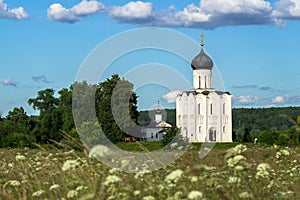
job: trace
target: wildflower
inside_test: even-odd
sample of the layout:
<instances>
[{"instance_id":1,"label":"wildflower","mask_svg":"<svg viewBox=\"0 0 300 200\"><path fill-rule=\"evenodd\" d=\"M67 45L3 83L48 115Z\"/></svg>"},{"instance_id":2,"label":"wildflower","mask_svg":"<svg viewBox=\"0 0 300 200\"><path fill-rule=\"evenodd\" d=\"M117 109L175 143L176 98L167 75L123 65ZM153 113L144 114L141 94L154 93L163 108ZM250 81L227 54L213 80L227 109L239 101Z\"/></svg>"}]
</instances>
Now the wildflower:
<instances>
[{"instance_id":1,"label":"wildflower","mask_svg":"<svg viewBox=\"0 0 300 200\"><path fill-rule=\"evenodd\" d=\"M166 182L170 183L172 182L176 183L181 177L183 175L183 171L179 169L174 171L173 171L168 175L166 176L165 181Z\"/></svg>"},{"instance_id":2,"label":"wildflower","mask_svg":"<svg viewBox=\"0 0 300 200\"><path fill-rule=\"evenodd\" d=\"M174 198L177 199L182 199L183 193L184 192L178 191L174 194Z\"/></svg>"},{"instance_id":3,"label":"wildflower","mask_svg":"<svg viewBox=\"0 0 300 200\"><path fill-rule=\"evenodd\" d=\"M41 196L44 192L43 190L39 190L37 191L32 194L32 197L37 197Z\"/></svg>"},{"instance_id":4,"label":"wildflower","mask_svg":"<svg viewBox=\"0 0 300 200\"><path fill-rule=\"evenodd\" d=\"M252 195L247 192L242 192L244 193L240 193L239 196L241 199L247 199L252 198Z\"/></svg>"},{"instance_id":5,"label":"wildflower","mask_svg":"<svg viewBox=\"0 0 300 200\"><path fill-rule=\"evenodd\" d=\"M50 187L50 191L54 190L60 187L60 185L56 184L55 184Z\"/></svg>"},{"instance_id":6,"label":"wildflower","mask_svg":"<svg viewBox=\"0 0 300 200\"><path fill-rule=\"evenodd\" d=\"M288 150L284 149L281 150L276 153L276 158L278 158L278 159L282 156L289 156L290 154L290 152Z\"/></svg>"},{"instance_id":7,"label":"wildflower","mask_svg":"<svg viewBox=\"0 0 300 200\"><path fill-rule=\"evenodd\" d=\"M62 170L65 171L66 171L70 169L74 169L80 165L80 161L79 163L77 160L67 160L63 165Z\"/></svg>"},{"instance_id":8,"label":"wildflower","mask_svg":"<svg viewBox=\"0 0 300 200\"><path fill-rule=\"evenodd\" d=\"M67 194L67 198L73 198L77 196L78 194L79 193L75 190L70 190Z\"/></svg>"},{"instance_id":9,"label":"wildflower","mask_svg":"<svg viewBox=\"0 0 300 200\"><path fill-rule=\"evenodd\" d=\"M178 143L174 142L176 143L173 143L170 145L171 149L174 149L177 145L178 147Z\"/></svg>"},{"instance_id":10,"label":"wildflower","mask_svg":"<svg viewBox=\"0 0 300 200\"><path fill-rule=\"evenodd\" d=\"M203 193L198 191L191 191L188 195L188 197L186 198L193 200L198 200L203 198Z\"/></svg>"},{"instance_id":11,"label":"wildflower","mask_svg":"<svg viewBox=\"0 0 300 200\"><path fill-rule=\"evenodd\" d=\"M104 185L108 185L116 183L121 181L123 180L119 177L115 175L109 175L108 177L107 175L106 181L105 179Z\"/></svg>"},{"instance_id":12,"label":"wildflower","mask_svg":"<svg viewBox=\"0 0 300 200\"><path fill-rule=\"evenodd\" d=\"M198 177L196 176L192 176L190 179L191 182L197 182L198 181Z\"/></svg>"},{"instance_id":13,"label":"wildflower","mask_svg":"<svg viewBox=\"0 0 300 200\"><path fill-rule=\"evenodd\" d=\"M258 165L257 168L257 172L255 177L257 178L255 179L264 178L262 179L267 178L269 177L269 173L268 170L270 169L270 165L266 163L262 163Z\"/></svg>"},{"instance_id":14,"label":"wildflower","mask_svg":"<svg viewBox=\"0 0 300 200\"><path fill-rule=\"evenodd\" d=\"M229 177L228 183L232 184L230 183L234 184L232 183L238 183L242 180L240 178L236 177Z\"/></svg>"},{"instance_id":15,"label":"wildflower","mask_svg":"<svg viewBox=\"0 0 300 200\"><path fill-rule=\"evenodd\" d=\"M90 159L92 157L98 158L99 157L103 157L109 155L110 155L111 151L107 146L103 145L97 145L93 147L90 152L89 155Z\"/></svg>"},{"instance_id":16,"label":"wildflower","mask_svg":"<svg viewBox=\"0 0 300 200\"><path fill-rule=\"evenodd\" d=\"M139 190L135 190L133 193L134 196L136 196L140 195L141 191Z\"/></svg>"},{"instance_id":17,"label":"wildflower","mask_svg":"<svg viewBox=\"0 0 300 200\"><path fill-rule=\"evenodd\" d=\"M14 166L14 164L13 163L9 163L8 166L8 167L13 168Z\"/></svg>"},{"instance_id":18,"label":"wildflower","mask_svg":"<svg viewBox=\"0 0 300 200\"><path fill-rule=\"evenodd\" d=\"M144 200L155 200L155 197L154 197L150 195L149 196L145 196L141 199Z\"/></svg>"},{"instance_id":19,"label":"wildflower","mask_svg":"<svg viewBox=\"0 0 300 200\"><path fill-rule=\"evenodd\" d=\"M247 159L245 157L241 155L238 155L232 158L229 158L227 161L227 163L229 167L233 167L237 164L242 160L243 160Z\"/></svg>"},{"instance_id":20,"label":"wildflower","mask_svg":"<svg viewBox=\"0 0 300 200\"><path fill-rule=\"evenodd\" d=\"M76 189L76 191L79 191L88 189L88 187L86 186L78 186Z\"/></svg>"},{"instance_id":21,"label":"wildflower","mask_svg":"<svg viewBox=\"0 0 300 200\"><path fill-rule=\"evenodd\" d=\"M7 182L6 181L5 186L9 184L9 185L14 186L20 186L21 184L19 181L15 180L11 180Z\"/></svg>"},{"instance_id":22,"label":"wildflower","mask_svg":"<svg viewBox=\"0 0 300 200\"><path fill-rule=\"evenodd\" d=\"M245 168L243 166L239 165L238 164L235 168L235 170L240 171L241 171Z\"/></svg>"},{"instance_id":23,"label":"wildflower","mask_svg":"<svg viewBox=\"0 0 300 200\"><path fill-rule=\"evenodd\" d=\"M18 156L17 154L15 158L16 160L17 161L21 161L26 160L26 157L22 155L18 154Z\"/></svg>"}]
</instances>

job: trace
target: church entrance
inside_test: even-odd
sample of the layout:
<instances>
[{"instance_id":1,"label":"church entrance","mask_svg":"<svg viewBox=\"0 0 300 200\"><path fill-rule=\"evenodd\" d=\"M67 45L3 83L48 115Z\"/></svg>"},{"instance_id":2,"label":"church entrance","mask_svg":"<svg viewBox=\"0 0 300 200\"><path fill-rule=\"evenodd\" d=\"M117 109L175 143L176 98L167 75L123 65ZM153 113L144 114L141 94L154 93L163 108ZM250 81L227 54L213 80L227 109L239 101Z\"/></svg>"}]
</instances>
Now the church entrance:
<instances>
[{"instance_id":1,"label":"church entrance","mask_svg":"<svg viewBox=\"0 0 300 200\"><path fill-rule=\"evenodd\" d=\"M216 129L214 128L210 128L209 131L209 141L216 141Z\"/></svg>"}]
</instances>

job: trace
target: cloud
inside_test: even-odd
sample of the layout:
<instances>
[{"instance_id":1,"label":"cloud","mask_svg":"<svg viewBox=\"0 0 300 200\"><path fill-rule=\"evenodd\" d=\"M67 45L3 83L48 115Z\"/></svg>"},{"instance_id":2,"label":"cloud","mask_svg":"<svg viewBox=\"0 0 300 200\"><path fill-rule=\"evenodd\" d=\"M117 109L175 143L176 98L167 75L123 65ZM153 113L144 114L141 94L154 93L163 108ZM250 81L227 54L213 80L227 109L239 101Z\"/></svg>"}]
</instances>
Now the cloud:
<instances>
[{"instance_id":1,"label":"cloud","mask_svg":"<svg viewBox=\"0 0 300 200\"><path fill-rule=\"evenodd\" d=\"M273 13L272 11L272 16L276 18L287 19L300 19L300 1L298 0L279 0L279 1L275 3Z\"/></svg>"},{"instance_id":2,"label":"cloud","mask_svg":"<svg viewBox=\"0 0 300 200\"><path fill-rule=\"evenodd\" d=\"M245 105L254 104L258 103L258 102L260 98L257 96L252 96L248 95L246 96L240 95L242 96L233 97L234 103L237 105Z\"/></svg>"},{"instance_id":3,"label":"cloud","mask_svg":"<svg viewBox=\"0 0 300 200\"><path fill-rule=\"evenodd\" d=\"M231 87L234 89L248 89L246 88L250 89L254 89L258 87L257 85L235 85Z\"/></svg>"},{"instance_id":4,"label":"cloud","mask_svg":"<svg viewBox=\"0 0 300 200\"><path fill-rule=\"evenodd\" d=\"M289 97L287 95L285 96L277 96L272 99L272 103L278 104L282 104L287 102Z\"/></svg>"},{"instance_id":5,"label":"cloud","mask_svg":"<svg viewBox=\"0 0 300 200\"><path fill-rule=\"evenodd\" d=\"M39 82L50 83L53 81L49 81L46 77L45 75L42 75L38 76L32 76L32 78L35 82Z\"/></svg>"},{"instance_id":6,"label":"cloud","mask_svg":"<svg viewBox=\"0 0 300 200\"><path fill-rule=\"evenodd\" d=\"M267 86L263 86L258 88L263 91L271 90L271 87Z\"/></svg>"},{"instance_id":7,"label":"cloud","mask_svg":"<svg viewBox=\"0 0 300 200\"><path fill-rule=\"evenodd\" d=\"M153 4L150 2L145 2L139 1L135 2L131 1L123 6L115 6L111 7L109 12L109 16L119 22L144 23L154 20L154 13Z\"/></svg>"},{"instance_id":8,"label":"cloud","mask_svg":"<svg viewBox=\"0 0 300 200\"><path fill-rule=\"evenodd\" d=\"M17 82L16 82L11 78L7 78L0 80L0 83L4 86L12 86L16 87L17 86Z\"/></svg>"},{"instance_id":9,"label":"cloud","mask_svg":"<svg viewBox=\"0 0 300 200\"><path fill-rule=\"evenodd\" d=\"M175 90L177 91L172 91L168 93L163 96L163 99L167 101L167 103L171 103L169 104L175 103L177 95L181 93L181 91Z\"/></svg>"},{"instance_id":10,"label":"cloud","mask_svg":"<svg viewBox=\"0 0 300 200\"><path fill-rule=\"evenodd\" d=\"M88 15L103 12L105 11L105 7L103 3L99 2L96 0L83 0L78 4L69 9L62 6L61 4L57 3L52 4L47 10L47 14L48 18L57 21L68 23L73 23Z\"/></svg>"},{"instance_id":11,"label":"cloud","mask_svg":"<svg viewBox=\"0 0 300 200\"><path fill-rule=\"evenodd\" d=\"M8 18L18 20L20 20L28 18L29 16L23 7L21 7L10 9L7 4L5 4L3 0L0 0L0 18Z\"/></svg>"}]
</instances>

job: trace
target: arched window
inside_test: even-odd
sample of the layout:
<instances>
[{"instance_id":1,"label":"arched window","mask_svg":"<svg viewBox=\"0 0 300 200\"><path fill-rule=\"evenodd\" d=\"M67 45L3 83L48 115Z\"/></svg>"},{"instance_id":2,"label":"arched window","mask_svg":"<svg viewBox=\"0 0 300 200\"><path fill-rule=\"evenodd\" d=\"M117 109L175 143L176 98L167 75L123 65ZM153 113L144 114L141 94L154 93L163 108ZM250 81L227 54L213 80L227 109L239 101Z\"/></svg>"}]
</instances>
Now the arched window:
<instances>
[{"instance_id":1,"label":"arched window","mask_svg":"<svg viewBox=\"0 0 300 200\"><path fill-rule=\"evenodd\" d=\"M202 104L198 103L198 115L200 115L201 109L201 105Z\"/></svg>"},{"instance_id":2,"label":"arched window","mask_svg":"<svg viewBox=\"0 0 300 200\"><path fill-rule=\"evenodd\" d=\"M225 115L225 103L223 103L223 115Z\"/></svg>"},{"instance_id":3,"label":"arched window","mask_svg":"<svg viewBox=\"0 0 300 200\"><path fill-rule=\"evenodd\" d=\"M200 125L199 127L199 133L203 132L202 131L202 127Z\"/></svg>"},{"instance_id":4,"label":"arched window","mask_svg":"<svg viewBox=\"0 0 300 200\"><path fill-rule=\"evenodd\" d=\"M158 138L158 134L157 132L155 137Z\"/></svg>"},{"instance_id":5,"label":"arched window","mask_svg":"<svg viewBox=\"0 0 300 200\"><path fill-rule=\"evenodd\" d=\"M153 138L153 133L151 133L151 138Z\"/></svg>"},{"instance_id":6,"label":"arched window","mask_svg":"<svg viewBox=\"0 0 300 200\"><path fill-rule=\"evenodd\" d=\"M211 102L210 107L210 113L212 116L213 112L213 104Z\"/></svg>"},{"instance_id":7,"label":"arched window","mask_svg":"<svg viewBox=\"0 0 300 200\"><path fill-rule=\"evenodd\" d=\"M199 84L199 88L201 88L201 76L198 77Z\"/></svg>"},{"instance_id":8,"label":"arched window","mask_svg":"<svg viewBox=\"0 0 300 200\"><path fill-rule=\"evenodd\" d=\"M226 126L223 126L223 133L227 132L226 131Z\"/></svg>"}]
</instances>

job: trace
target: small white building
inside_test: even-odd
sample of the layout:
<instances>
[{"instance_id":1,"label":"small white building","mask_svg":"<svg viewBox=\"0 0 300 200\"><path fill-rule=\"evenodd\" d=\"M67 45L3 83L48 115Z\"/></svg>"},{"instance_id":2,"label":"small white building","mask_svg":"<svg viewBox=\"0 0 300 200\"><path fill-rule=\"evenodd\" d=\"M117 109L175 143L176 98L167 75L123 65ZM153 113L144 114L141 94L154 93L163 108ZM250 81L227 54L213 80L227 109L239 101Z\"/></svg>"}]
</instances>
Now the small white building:
<instances>
[{"instance_id":1,"label":"small white building","mask_svg":"<svg viewBox=\"0 0 300 200\"><path fill-rule=\"evenodd\" d=\"M232 95L228 92L218 91L212 88L212 75L213 61L205 52L203 48L204 44L202 39L200 52L192 61L191 66L193 70L193 89L189 91L185 91L178 95L176 99L176 125L180 128L182 136L192 142L232 142L232 107L231 103Z\"/></svg>"},{"instance_id":2,"label":"small white building","mask_svg":"<svg viewBox=\"0 0 300 200\"><path fill-rule=\"evenodd\" d=\"M159 106L158 104L158 108L155 113L154 119L151 119L150 123L143 128L142 131L143 134L145 138L145 140L150 141L159 141L163 139L163 135L166 129L173 126L163 120L161 111Z\"/></svg>"}]
</instances>

